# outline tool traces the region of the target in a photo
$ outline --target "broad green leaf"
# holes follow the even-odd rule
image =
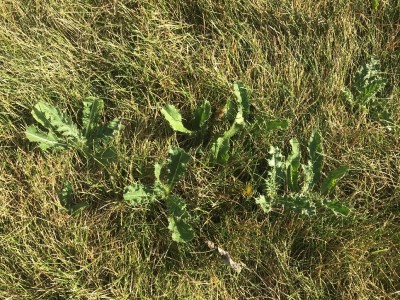
[[[227,100],[224,111],[226,111],[225,116],[228,121],[233,122],[234,122],[235,119],[238,112],[237,104],[233,101],[231,100]]]
[[[75,203],[70,209],[69,212],[74,215],[78,213],[90,205],[86,202]]]
[[[110,143],[115,137],[121,129],[123,127],[118,119],[114,119],[106,124],[94,128],[93,133],[92,139],[96,141],[96,142],[100,142],[104,144]]]
[[[154,168],[155,182],[158,183],[162,184],[162,183],[160,178],[163,165],[164,164],[159,163],[155,163]]]
[[[338,180],[345,176],[349,169],[349,167],[347,166],[342,166],[332,171],[328,174],[326,178],[323,182],[320,190],[322,195],[326,195],[330,193],[336,185]]]
[[[195,128],[198,129],[199,129],[203,128],[211,116],[211,107],[210,102],[206,100],[202,105],[197,108],[194,114],[194,119],[193,123]]]
[[[308,164],[305,171],[306,175],[306,179],[305,184],[307,186],[307,190],[311,191],[318,182],[319,181],[322,168],[323,164],[323,153],[321,141],[321,136],[317,130],[313,130],[312,134],[309,141],[308,149],[309,155],[309,159]]]
[[[290,140],[291,148],[292,150],[286,161],[287,175],[287,182],[289,190],[293,192],[299,192],[300,189],[299,184],[299,169],[301,165],[300,162],[300,155],[299,144],[298,140],[295,138]]]
[[[124,200],[128,202],[131,206],[138,206],[147,205],[155,201],[155,198],[152,189],[143,185],[139,183],[134,184],[127,187],[123,196]]]
[[[245,124],[244,119],[242,116],[241,112],[239,111],[237,115],[235,120],[228,131],[224,132],[223,137],[225,139],[229,139],[235,135],[237,133],[243,128]]]
[[[166,178],[168,182],[167,184],[168,186],[169,191],[173,190],[172,189],[176,184],[179,180],[180,178],[185,172],[187,168],[187,165],[190,159],[190,156],[181,149],[179,148],[173,148],[169,150],[169,156],[167,160],[167,171]]]
[[[83,134],[87,139],[90,134],[91,134],[92,130],[96,127],[100,117],[101,111],[103,110],[104,106],[104,102],[101,100],[91,97],[87,98],[83,101],[83,115],[82,119],[83,125]]]
[[[265,213],[270,213],[268,212],[272,211],[272,207],[271,202],[267,201],[264,195],[261,195],[255,199],[256,203],[260,205],[264,212]]]
[[[186,204],[183,199],[177,196],[171,196],[166,199],[166,202],[169,216],[168,217],[169,224],[168,228],[171,232],[173,240],[177,242],[187,242],[193,239],[194,235],[193,229],[191,227],[188,223],[189,215],[186,208]]]
[[[154,168],[155,181],[153,189],[154,193],[162,198],[163,198],[167,195],[168,191],[168,187],[163,184],[161,180],[161,174],[163,167],[163,163],[155,163]]]
[[[83,209],[89,205],[85,202],[82,202],[74,204],[73,201],[73,196],[74,192],[71,184],[69,181],[65,181],[63,185],[63,187],[58,193],[59,200],[61,204],[69,213],[70,214],[75,214]]]
[[[70,210],[73,205],[73,190],[72,185],[69,181],[65,181],[62,188],[59,192],[58,194],[59,200],[62,206],[68,210]]]
[[[316,210],[315,205],[311,200],[309,196],[307,195],[295,193],[295,194],[286,195],[278,200],[279,203],[286,209],[288,209],[298,214],[302,214],[304,215],[311,216],[316,214]]]
[[[350,210],[348,207],[337,201],[325,201],[321,203],[327,208],[334,212],[335,214],[339,214],[343,216],[347,216],[350,212]]]
[[[353,93],[356,99],[357,104],[361,105],[367,108],[376,100],[376,95],[386,86],[387,80],[381,76],[380,68],[380,64],[378,60],[372,58],[369,63],[364,64],[357,72],[354,80]]]
[[[38,142],[39,146],[42,150],[46,150],[50,148],[57,148],[62,149],[67,147],[67,145],[59,142],[57,137],[51,132],[47,134],[41,131],[34,126],[32,125],[26,129],[26,136],[30,142]]]
[[[97,151],[95,155],[95,159],[99,162],[104,165],[107,165],[118,160],[118,157],[116,149],[113,147],[109,147],[104,149],[98,150]]]
[[[68,138],[72,139],[73,142],[77,144],[84,144],[85,140],[76,126],[69,117],[61,113],[58,109],[51,105],[47,103],[43,102],[38,102],[35,106],[32,112],[33,117],[43,126],[50,131],[56,132]]]
[[[238,105],[239,111],[241,110],[242,111],[242,115],[245,121],[249,121],[248,120],[250,109],[250,104],[247,92],[243,84],[240,81],[236,81],[234,85],[234,93],[236,97]]]
[[[188,129],[183,125],[182,121],[182,117],[178,109],[174,108],[176,107],[172,105],[166,105],[161,111],[165,118],[168,122],[172,128],[173,130],[184,133],[190,134],[193,132],[192,131]]]
[[[212,145],[211,147],[212,161],[219,164],[223,165],[224,164],[228,161],[229,157],[229,153],[230,143],[229,139],[227,139],[223,137],[219,137]]]
[[[288,128],[289,124],[289,123],[287,120],[283,119],[276,119],[278,120],[274,120],[266,122],[264,128],[269,131],[271,130],[280,129],[285,130]]]

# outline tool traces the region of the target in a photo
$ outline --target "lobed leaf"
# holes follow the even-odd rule
[[[193,229],[191,227],[188,223],[189,215],[186,208],[186,204],[183,199],[177,196],[168,197],[166,202],[169,215],[168,218],[169,225],[168,228],[171,232],[173,240],[177,242],[187,242],[193,239],[194,235]]]
[[[47,134],[41,131],[35,127],[36,126],[30,125],[26,130],[25,134],[29,141],[34,142],[38,142],[39,146],[42,150],[46,150],[50,148],[63,149],[67,148],[67,145],[64,143],[59,142],[59,141],[56,135],[52,132],[51,131]]]
[[[84,144],[85,140],[80,132],[76,126],[69,117],[63,114],[55,107],[47,103],[43,102],[38,102],[34,107],[31,113],[36,120],[49,131],[53,131],[58,133],[65,137],[72,139],[72,142],[76,144]]]
[[[178,109],[174,108],[176,107],[172,105],[166,105],[161,111],[165,118],[168,122],[173,130],[184,133],[191,134],[192,134],[192,131],[188,129],[183,125],[182,121],[182,117]]]
[[[65,181],[63,185],[63,188],[59,191],[58,195],[59,199],[60,202],[63,207],[69,210],[72,207],[73,203],[73,190],[72,185],[69,181]]]
[[[235,119],[238,112],[237,104],[233,101],[231,100],[227,100],[224,110],[225,112],[225,117],[228,121],[233,122],[234,122]]]
[[[283,197],[278,200],[279,203],[286,209],[288,209],[298,214],[302,214],[304,215],[311,216],[316,214],[316,209],[315,205],[311,200],[309,196],[309,195],[300,194],[298,193],[294,193],[296,194],[291,194]]]
[[[128,186],[125,191],[123,195],[124,200],[128,202],[131,206],[136,206],[147,205],[155,201],[155,196],[151,188],[145,186],[139,183],[135,183],[135,184]]]
[[[379,5],[379,1],[377,0],[371,0],[371,8],[376,11],[377,10]]]
[[[336,185],[338,180],[339,180],[346,175],[350,167],[346,166],[342,166],[330,172],[327,176],[323,182],[321,186],[320,191],[322,195],[326,195],[330,193]]]
[[[113,147],[107,147],[109,148],[101,149],[102,150],[98,149],[95,153],[94,156],[95,160],[99,162],[104,165],[109,165],[110,163],[117,162],[118,158],[117,152],[115,148]]]
[[[283,157],[279,148],[271,146],[269,152],[271,154],[271,158],[267,160],[269,165],[271,169],[268,173],[269,175],[266,184],[267,194],[269,198],[273,200],[277,197],[280,187],[284,184],[285,180],[285,173]]]

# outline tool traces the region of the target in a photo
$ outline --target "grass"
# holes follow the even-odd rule
[[[349,110],[342,96],[341,89],[350,85],[358,68],[373,56],[380,60],[387,83],[382,95],[392,107],[395,122],[399,123],[399,91],[400,61],[399,38],[400,4],[393,0],[379,1],[378,10],[372,10],[369,1],[264,1],[258,0],[126,1],[27,1],[5,0],[0,6],[0,299],[380,299],[394,299],[400,294],[400,180],[399,131],[388,132],[383,126]],[[272,144],[286,150],[290,138],[297,137],[304,154],[309,135],[316,125],[323,132],[325,159],[324,174],[340,165],[351,165],[351,171],[340,183],[334,194],[353,210],[349,218],[340,218],[321,212],[311,219],[279,211],[265,215],[251,197],[242,196],[249,181],[258,194],[259,174],[266,172],[267,151]],[[221,110],[227,99],[233,97],[231,84],[240,79],[251,92],[251,113],[290,120],[289,130],[248,135],[243,131],[232,139],[230,160],[225,168],[213,166],[194,151],[184,135],[174,134],[160,112],[163,105],[174,104],[186,117],[207,99],[215,112]],[[25,128],[35,122],[29,112],[38,101],[45,101],[55,105],[79,122],[83,98],[93,95],[105,101],[104,122],[118,117],[125,127],[114,144],[120,161],[106,169],[88,163],[72,150],[55,154],[44,152],[25,138]],[[145,184],[153,181],[153,164],[164,158],[171,144],[186,147],[193,159],[190,167],[175,191],[186,200],[196,235],[194,242],[181,246],[170,239],[164,207],[131,208],[122,200],[123,188],[139,180]],[[90,207],[73,217],[61,207],[57,193],[66,179],[74,185],[76,202],[88,202]],[[207,238],[229,252],[234,260],[245,263],[247,268],[237,275],[204,245]],[[212,116],[212,132],[221,132],[228,127],[216,114]]]

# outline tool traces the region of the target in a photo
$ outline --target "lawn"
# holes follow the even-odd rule
[[[2,0],[0,4],[0,299],[346,299],[396,299],[400,295],[400,2],[396,0],[362,1],[214,0]],[[34,109],[40,103],[48,105],[75,125],[82,142],[72,143],[72,137],[58,130],[57,138],[69,145],[45,148],[26,133],[34,127],[46,133],[46,124]],[[84,106],[89,100],[104,105],[95,122],[117,126],[105,143],[90,141]],[[187,132],[172,120],[167,111],[179,112]],[[216,247],[227,252],[236,265],[228,266]],[[312,184],[307,174],[316,175],[318,159],[323,160],[318,178]],[[338,168],[344,172],[335,181],[323,182]],[[288,166],[287,182],[279,184],[281,168]],[[298,188],[290,179],[297,164]],[[105,149],[111,149],[113,159],[104,159]],[[204,120],[194,118],[204,107]],[[318,134],[321,143],[308,144]],[[336,209],[326,207],[337,201]]]

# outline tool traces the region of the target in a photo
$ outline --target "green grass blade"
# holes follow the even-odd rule
[[[184,200],[177,196],[168,197],[166,201],[167,205],[168,213],[169,214],[168,219],[169,224],[168,228],[171,232],[173,240],[180,243],[183,242],[188,242],[194,238],[194,233],[192,227],[188,223],[189,215],[186,208],[186,204]]]
[[[339,180],[346,175],[350,167],[346,166],[342,166],[330,172],[322,183],[320,191],[322,195],[326,195],[330,193],[334,188]]]
[[[83,114],[82,118],[83,128],[83,134],[86,138],[91,134],[92,130],[96,127],[98,122],[99,122],[100,115],[104,107],[104,102],[101,100],[91,97],[87,98],[83,101]]]
[[[173,130],[184,133],[191,134],[192,134],[192,131],[188,129],[183,125],[182,121],[182,117],[178,109],[174,108],[176,107],[172,105],[166,105],[161,111],[165,118],[168,122]]]

